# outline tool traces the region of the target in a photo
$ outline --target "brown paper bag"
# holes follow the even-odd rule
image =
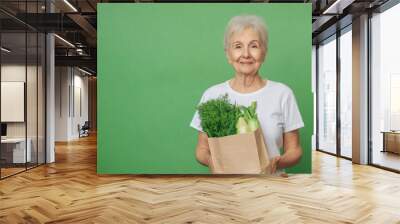
[[[251,133],[240,134],[223,137],[208,138],[208,140],[211,156],[211,165],[213,174],[262,174],[267,172],[269,165],[269,158],[261,129],[260,128]]]

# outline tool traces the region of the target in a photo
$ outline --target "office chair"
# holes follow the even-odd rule
[[[88,132],[90,128],[89,121],[85,121],[84,125],[81,128],[79,124],[78,125],[79,134],[79,138],[82,137],[87,137],[89,135]]]

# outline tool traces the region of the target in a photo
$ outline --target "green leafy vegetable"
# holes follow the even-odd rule
[[[221,137],[236,134],[236,124],[239,117],[241,113],[239,106],[231,104],[228,99],[228,95],[226,94],[218,98],[210,100],[201,104],[197,107],[201,120],[201,125],[204,131],[207,133],[208,137]]]
[[[239,106],[230,103],[228,99],[228,95],[226,94],[218,98],[213,99],[201,104],[197,107],[201,120],[201,125],[204,131],[207,133],[208,137],[220,137],[237,134],[248,133],[252,132],[259,128],[259,124],[256,112],[256,102],[252,102],[252,103],[249,107]]]

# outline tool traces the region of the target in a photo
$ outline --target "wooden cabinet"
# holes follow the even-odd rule
[[[383,152],[390,152],[400,154],[400,132],[382,132],[383,134]]]

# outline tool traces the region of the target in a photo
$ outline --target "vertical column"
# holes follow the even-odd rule
[[[352,78],[352,92],[353,98],[352,105],[353,109],[352,114],[352,162],[359,164],[368,164],[368,88],[368,15],[365,14],[353,19],[352,29],[353,29],[352,41],[353,49],[352,61],[353,65],[352,70],[353,77]]]
[[[88,107],[89,114],[90,130],[93,131],[97,131],[97,88],[96,86],[97,82],[97,78],[95,77],[89,77],[88,90],[89,94],[88,95],[89,109]]]
[[[55,49],[54,34],[49,32],[46,36],[46,163],[50,163],[55,162],[55,147],[54,143],[55,129]],[[46,1],[47,12],[54,12],[54,7],[51,1]]]
[[[312,72],[312,76],[311,80],[312,82],[311,84],[313,96],[313,114],[314,112],[313,121],[313,134],[311,138],[312,144],[312,150],[315,150],[316,148],[316,136],[317,131],[316,126],[317,126],[316,121],[316,114],[317,110],[316,105],[316,95],[317,91],[316,84],[316,54],[317,49],[315,45],[313,45],[312,48],[312,69],[311,67]]]
[[[71,85],[70,87],[71,81],[71,67],[61,66],[57,66],[55,70],[55,141],[69,141],[70,139],[69,135],[70,121],[70,97]]]
[[[340,40],[341,32],[337,27],[336,36],[336,155],[340,157],[341,155],[341,103],[341,90],[340,86],[341,82],[341,70],[340,53],[341,55],[340,48]]]

